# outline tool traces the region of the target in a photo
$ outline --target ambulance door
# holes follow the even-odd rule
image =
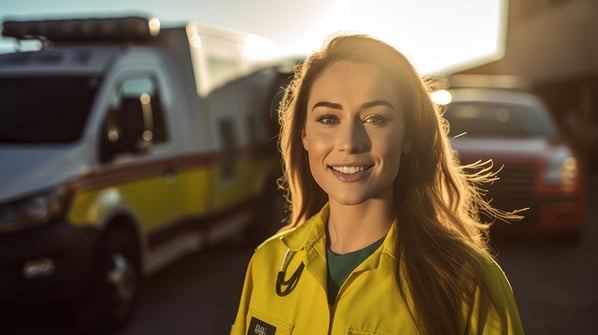
[[[172,131],[169,131],[169,119],[160,98],[160,84],[157,77],[149,73],[136,73],[121,77],[111,95],[110,105],[103,124],[100,153],[100,159],[103,165],[103,172],[113,193],[118,195],[124,207],[131,210],[145,230],[153,235],[149,242],[151,247],[152,239],[161,239],[160,234],[166,234],[184,214],[185,193],[179,180],[176,156]]]

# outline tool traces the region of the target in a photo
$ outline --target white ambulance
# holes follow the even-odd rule
[[[0,310],[14,309],[15,305],[68,303],[81,326],[95,331],[116,329],[125,324],[133,312],[141,278],[192,251],[243,232],[259,213],[268,213],[270,204],[264,202],[273,189],[281,168],[274,141],[276,120],[271,120],[272,100],[280,74],[276,66],[265,65],[273,44],[262,37],[195,24],[160,29],[159,20],[131,16],[84,19],[4,20],[3,35],[18,40],[36,39],[43,45],[40,50],[18,51],[0,56]]]

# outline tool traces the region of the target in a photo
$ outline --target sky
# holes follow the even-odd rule
[[[305,55],[320,48],[330,35],[339,32],[354,32],[370,34],[387,42],[406,55],[422,74],[431,74],[466,68],[498,59],[503,56],[507,7],[506,0],[274,0],[68,0],[1,0],[0,5],[0,21],[7,18],[35,19],[96,16],[112,16],[127,13],[138,13],[159,18],[163,26],[171,26],[188,22],[195,22],[225,27],[265,36],[274,41],[279,56],[292,55]],[[0,39],[0,53],[9,51],[15,46],[12,40]]]

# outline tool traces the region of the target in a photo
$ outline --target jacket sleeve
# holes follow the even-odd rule
[[[465,334],[472,335],[523,335],[524,332],[512,288],[505,274],[498,264],[493,260],[489,260],[486,264],[486,280],[489,290],[488,294],[483,294],[478,286],[475,292],[473,303],[470,307],[467,321]]]
[[[252,265],[253,261],[253,256],[248,265],[246,272],[239,304],[236,316],[231,329],[230,335],[246,335],[247,332],[246,327],[246,322],[248,311],[253,289],[253,279],[252,273],[253,269]]]

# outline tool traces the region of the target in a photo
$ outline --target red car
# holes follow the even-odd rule
[[[441,92],[447,102],[444,116],[449,122],[453,148],[457,150],[462,163],[470,163],[475,161],[492,159],[495,169],[501,169],[498,175],[500,179],[489,186],[487,197],[492,200],[493,206],[505,210],[530,208],[522,214],[526,217],[509,225],[498,222],[493,226],[493,232],[521,235],[525,233],[546,233],[570,238],[576,240],[582,230],[585,219],[585,178],[578,158],[553,121],[549,112],[540,99],[532,94],[517,90],[496,88],[454,88]]]

